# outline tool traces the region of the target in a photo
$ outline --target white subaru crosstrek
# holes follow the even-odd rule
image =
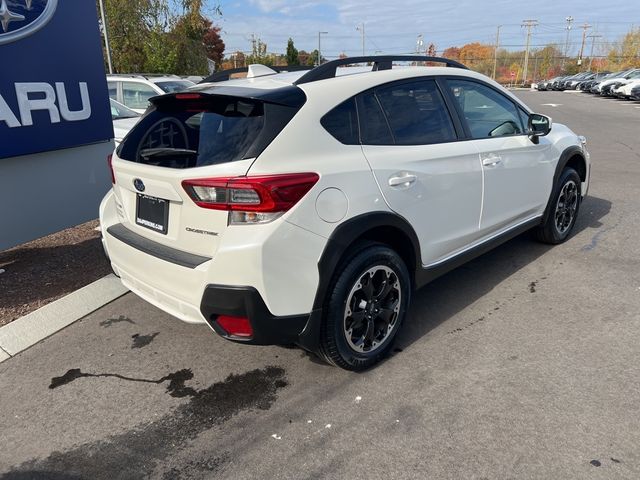
[[[305,72],[277,73],[263,66],[252,66],[246,79],[202,83],[187,92],[158,96],[112,157],[113,188],[101,203],[100,218],[104,245],[114,270],[125,286],[152,304],[186,322],[205,323],[228,340],[257,344],[297,344],[344,369],[360,370],[375,364],[389,351],[407,313],[413,290],[451,269],[532,227],[540,240],[554,245],[568,239],[589,184],[590,164],[584,138],[530,109],[499,84],[450,60],[429,58],[448,67],[416,66],[394,67],[393,62],[423,60],[427,57],[386,56],[339,59]],[[370,62],[367,70],[341,65]]]

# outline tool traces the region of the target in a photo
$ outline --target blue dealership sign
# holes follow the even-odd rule
[[[0,158],[11,157],[102,142],[114,138],[95,0],[0,0],[0,117]]]

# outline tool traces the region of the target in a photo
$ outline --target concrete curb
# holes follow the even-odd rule
[[[115,275],[110,274],[74,292],[12,322],[0,328],[0,362],[4,361],[64,328],[99,308],[125,294],[128,290]]]

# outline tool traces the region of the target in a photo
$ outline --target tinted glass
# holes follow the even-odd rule
[[[360,135],[362,144],[369,145],[393,145],[394,141],[386,119],[381,109],[380,105],[373,92],[369,91],[357,96],[357,103],[360,125]]]
[[[126,82],[122,82],[123,92],[123,102],[127,107],[135,109],[146,109],[149,104],[148,100],[153,97],[159,94],[151,87],[142,83]]]
[[[334,137],[343,144],[353,145],[358,144],[358,127],[357,116],[354,99],[352,98],[342,103],[323,116],[321,120],[322,126]]]
[[[396,84],[376,89],[375,93],[380,102],[389,124],[396,144],[401,145],[414,145],[439,143],[452,141],[456,139],[454,127],[446,106],[434,80],[421,80],[416,82]]]
[[[523,132],[527,132],[529,119],[529,114],[522,109],[518,107],[518,111],[521,121]]]
[[[187,80],[177,80],[173,81],[169,81],[155,82],[156,85],[161,88],[164,92],[168,93],[172,93],[176,92],[183,91],[192,86],[196,84],[192,82]]]
[[[462,80],[448,80],[449,86],[456,100],[459,104],[471,132],[472,137],[477,139],[522,134],[523,129],[514,103],[506,97],[494,90],[477,82]]]
[[[220,97],[204,103],[177,102],[165,106],[161,105],[147,113],[129,134],[118,150],[118,155],[124,159],[146,164],[175,168],[189,168],[223,163],[250,157],[250,150],[261,134],[264,124],[264,106],[261,102],[230,97]]]

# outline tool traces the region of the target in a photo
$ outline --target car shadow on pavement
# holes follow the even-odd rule
[[[534,261],[553,247],[536,241],[531,232],[527,232],[435,280],[414,293],[411,307],[402,330],[398,336],[397,346],[401,348],[407,347],[494,289],[506,279]],[[572,237],[567,242],[577,242],[576,235],[585,230],[593,230],[593,239],[597,238],[598,233],[603,227],[608,228],[600,221],[611,212],[612,202],[596,197],[588,197],[583,201]],[[467,326],[486,320],[484,316],[475,316],[466,323]],[[536,281],[522,286],[530,292],[535,292]]]

